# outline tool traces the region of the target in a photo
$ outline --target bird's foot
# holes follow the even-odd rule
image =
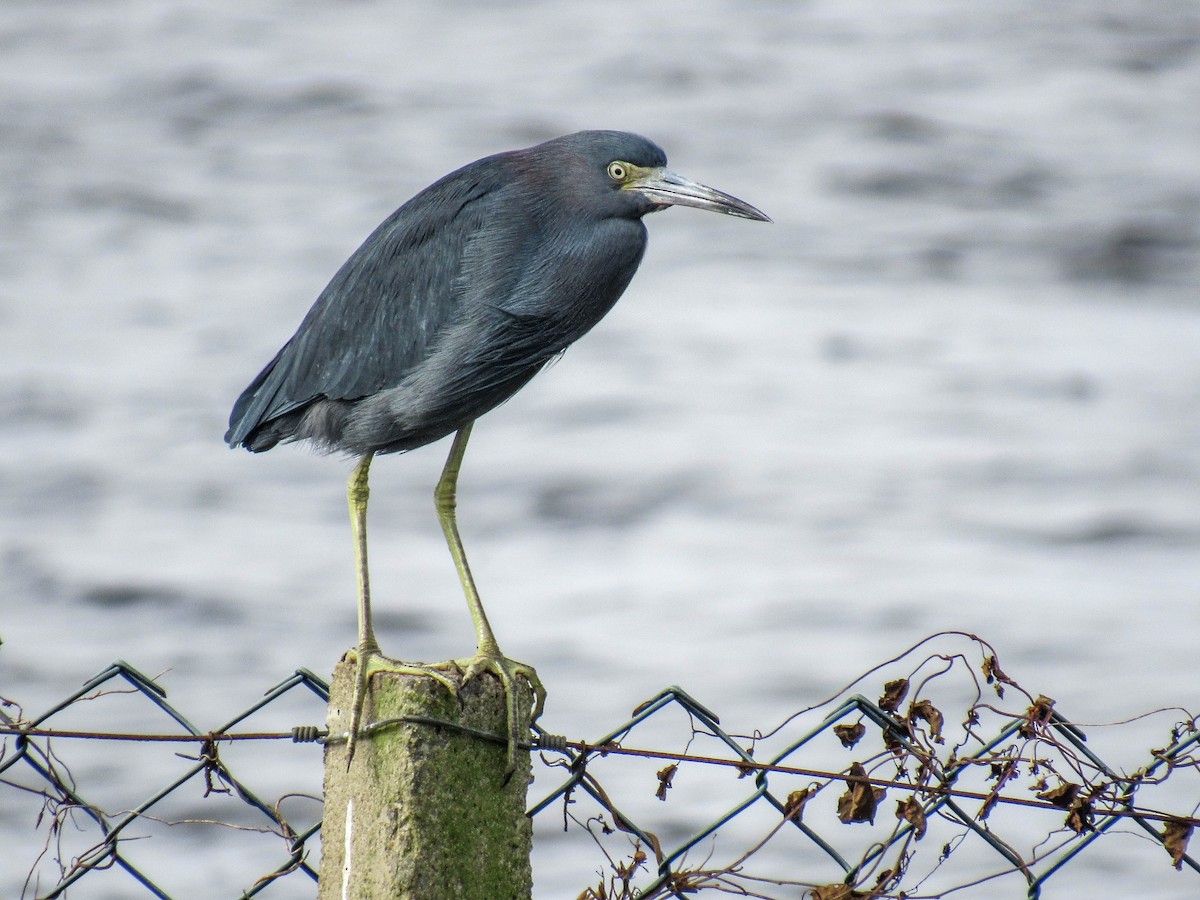
[[[474,657],[456,660],[452,663],[461,669],[463,685],[484,672],[494,674],[500,681],[505,694],[508,735],[507,762],[503,781],[507,783],[515,770],[517,746],[523,741],[528,741],[528,733],[523,733],[522,725],[518,710],[517,679],[525,679],[533,694],[533,707],[530,721],[536,721],[544,709],[546,690],[533,667],[504,657],[496,647],[489,650],[479,650]]]
[[[453,696],[458,697],[458,683],[437,669],[445,666],[430,666],[400,661],[383,655],[376,646],[353,649],[346,656],[355,662],[355,686],[347,746],[347,768],[352,762],[361,728],[369,680],[375,675],[386,672],[430,677],[441,683]]]

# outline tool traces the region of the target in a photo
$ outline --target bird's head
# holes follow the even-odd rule
[[[589,206],[600,204],[619,215],[638,217],[673,205],[688,206],[754,220],[771,222],[768,216],[749,204],[728,194],[678,175],[667,168],[665,153],[652,141],[635,134],[613,131],[584,131],[558,138],[530,150],[543,151],[564,161],[569,160],[571,190],[579,201],[586,197]]]

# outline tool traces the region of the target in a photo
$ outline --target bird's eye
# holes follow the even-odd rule
[[[607,168],[607,173],[611,179],[619,183],[625,181],[629,175],[629,168],[627,164],[619,161],[614,161],[609,164]]]

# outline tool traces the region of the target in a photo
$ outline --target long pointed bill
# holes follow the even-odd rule
[[[664,168],[643,169],[635,178],[625,185],[625,189],[639,192],[655,203],[663,206],[672,205],[688,206],[754,220],[772,222],[768,216],[746,202],[718,190],[685,178]]]

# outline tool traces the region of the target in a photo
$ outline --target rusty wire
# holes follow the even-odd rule
[[[769,730],[737,735],[723,729],[717,716],[679,688],[669,688],[637,708],[629,720],[594,742],[571,740],[535,729],[531,745],[548,773],[566,772],[562,782],[529,809],[537,822],[560,813],[565,828],[585,834],[605,860],[596,883],[577,894],[582,900],[683,897],[706,891],[756,897],[794,896],[797,887],[816,900],[938,897],[998,878],[1022,878],[1028,898],[1037,898],[1043,885],[1120,822],[1129,823],[1162,847],[1162,863],[1200,875],[1200,863],[1186,851],[1200,799],[1196,778],[1182,786],[1167,809],[1136,801],[1146,790],[1200,771],[1200,729],[1195,718],[1180,709],[1162,748],[1148,752],[1144,766],[1127,775],[1113,769],[1087,747],[1085,731],[1062,716],[1049,698],[1026,692],[1002,671],[990,646],[971,634],[935,635],[868,673],[832,698],[793,714]],[[34,790],[3,774],[21,762],[42,782],[44,842],[22,896],[57,898],[90,873],[120,867],[151,897],[173,896],[140,869],[129,849],[128,826],[137,820],[159,821],[156,806],[199,776],[204,795],[246,805],[261,819],[257,825],[211,819],[189,821],[260,831],[279,839],[278,857],[237,896],[252,897],[282,877],[317,878],[310,856],[319,841],[320,820],[290,821],[281,812],[283,798],[270,805],[250,791],[220,756],[224,743],[344,739],[308,725],[284,731],[233,731],[249,716],[297,688],[314,701],[314,714],[328,699],[328,685],[308,670],[298,670],[221,727],[202,733],[170,704],[158,683],[119,660],[35,720],[0,712],[0,736],[14,739],[0,751],[0,790]],[[52,741],[191,743],[198,747],[188,771],[131,809],[110,813],[90,803],[54,751]],[[732,797],[709,824],[669,841],[647,827],[653,818],[619,766],[667,763],[653,775],[655,803],[665,802],[700,779]],[[156,705],[180,726],[183,733],[132,733],[55,729],[46,721],[75,703],[114,691],[114,683]],[[59,859],[55,839],[69,819],[82,815],[98,838],[88,850]],[[647,724],[682,712],[681,747],[637,746]],[[952,673],[967,685],[966,700],[949,715],[930,698]],[[991,817],[1002,809],[1024,810],[1040,820],[993,828]],[[994,853],[993,865],[951,866],[971,845]],[[779,872],[781,843],[806,872],[805,878]],[[936,640],[958,642],[953,652],[919,652]],[[873,677],[882,694],[877,701],[855,691]],[[888,791],[897,804],[894,814],[882,810]],[[800,754],[812,754],[819,764],[800,765]],[[394,727],[401,719],[373,724],[374,729]],[[57,882],[46,888],[48,870]]]

